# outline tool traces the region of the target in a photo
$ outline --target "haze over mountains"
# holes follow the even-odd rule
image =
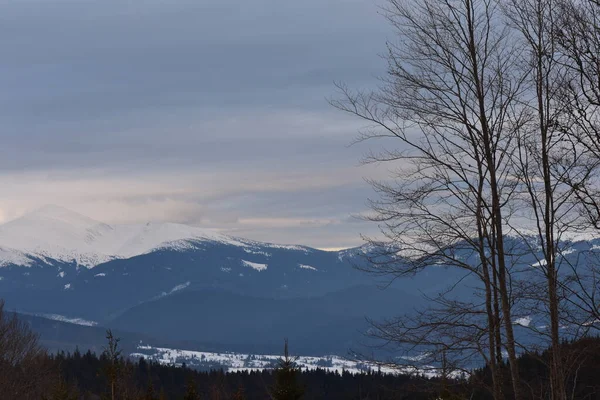
[[[199,228],[170,223],[111,226],[56,206],[49,206],[0,226],[0,293],[9,307],[20,312],[93,326],[100,325],[150,335],[168,341],[191,341],[222,344],[223,349],[236,348],[278,350],[283,337],[288,337],[307,352],[346,351],[352,342],[356,342],[367,327],[365,315],[382,315],[383,310],[390,309],[377,303],[393,304],[398,293],[376,289],[374,280],[353,268],[361,260],[360,249],[329,252],[302,246],[270,244],[232,237]]]
[[[54,348],[79,345],[85,347],[102,345],[104,328],[117,329],[130,343],[132,352],[138,340],[157,346],[188,349],[271,354],[278,354],[284,337],[289,339],[298,353],[309,355],[342,354],[367,342],[364,333],[370,329],[366,317],[377,319],[400,315],[425,303],[422,295],[434,297],[460,280],[461,284],[453,289],[457,298],[468,299],[477,294],[477,282],[455,268],[446,268],[441,264],[422,272],[410,279],[400,279],[384,291],[376,286],[382,282],[355,268],[365,262],[364,255],[373,250],[367,246],[340,251],[324,251],[303,246],[273,244],[232,237],[205,229],[170,223],[111,226],[56,206],[48,206],[0,226],[0,296],[6,300],[8,308],[27,315],[32,324],[38,327],[44,339]],[[600,252],[600,238],[571,242],[565,256],[571,260],[583,254]],[[539,261],[532,254],[519,260],[524,266],[535,267]],[[536,323],[524,315],[517,315],[514,323]],[[458,254],[468,263],[473,254]],[[521,239],[513,237],[511,245],[518,247]]]
[[[146,253],[162,245],[176,246],[175,242],[188,239],[208,239],[219,242],[240,243],[231,238],[209,230],[174,223],[152,223],[132,225],[109,225],[92,219],[59,206],[48,205],[17,219],[0,225],[0,243],[3,253],[0,257],[0,263],[12,262],[21,265],[29,265],[32,261],[27,259],[27,255],[46,257],[66,262],[75,262],[80,265],[91,268],[103,262],[118,258],[127,258]]]

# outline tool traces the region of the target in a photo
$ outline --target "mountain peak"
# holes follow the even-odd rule
[[[197,240],[210,241],[245,247],[245,243],[212,230],[172,223],[159,223],[149,222],[144,224],[111,226],[87,217],[63,207],[55,205],[47,205],[0,226],[0,246],[27,254],[38,255],[68,262],[73,261],[91,268],[102,262],[117,258],[127,258],[149,252],[162,247],[182,247],[182,241]]]
[[[8,248],[17,250],[27,254],[39,255],[65,261],[75,261],[84,265],[94,262],[100,262],[111,258],[111,235],[114,230],[111,226],[102,223],[60,206],[52,205],[47,205],[0,226],[0,245]]]

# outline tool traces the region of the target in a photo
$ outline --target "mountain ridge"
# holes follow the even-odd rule
[[[0,267],[8,265],[28,266],[32,264],[31,256],[37,258],[58,260],[62,262],[73,263],[88,268],[92,268],[115,259],[125,259],[167,248],[187,248],[189,241],[208,241],[234,245],[241,247],[265,247],[290,249],[308,251],[313,250],[305,246],[273,244],[238,238],[220,233],[215,230],[168,222],[136,224],[110,225],[93,219],[59,206],[49,205],[0,225]]]
[[[266,243],[233,237],[179,224],[160,223],[139,224],[124,230],[64,210],[51,207],[0,227],[0,297],[4,298],[8,308],[30,315],[44,315],[62,321],[77,321],[142,333],[168,341],[186,342],[200,339],[204,343],[218,343],[240,349],[268,348],[287,336],[293,338],[295,345],[308,353],[333,351],[340,352],[359,343],[362,333],[370,328],[364,317],[385,318],[412,312],[451,288],[452,301],[477,301],[481,284],[471,272],[445,266],[441,257],[416,275],[382,282],[388,290],[381,292],[374,290],[384,278],[361,271],[369,256],[392,255],[394,263],[411,262],[393,246],[379,247],[367,244],[357,248],[331,252],[303,246]],[[540,265],[540,255],[535,252],[535,237],[507,236],[506,244],[518,255],[514,261],[523,273]],[[571,263],[581,256],[600,256],[600,238],[583,242],[565,243],[561,259]],[[458,259],[477,265],[477,254],[458,245],[450,249]],[[88,269],[82,262],[82,257],[105,255],[86,251],[108,249],[120,255],[104,261],[88,258]],[[522,326],[530,315],[517,315],[516,323]],[[10,250],[7,242],[21,245],[24,250]],[[32,236],[38,241],[22,245],[23,239]],[[7,237],[14,226],[13,237]]]

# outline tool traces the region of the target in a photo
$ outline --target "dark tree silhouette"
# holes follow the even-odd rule
[[[45,389],[53,385],[52,372],[46,356],[46,352],[39,344],[37,334],[32,331],[28,324],[18,319],[16,315],[6,312],[4,308],[4,301],[0,299],[0,397],[4,400],[16,399],[23,400],[32,399],[39,400],[45,393]]]
[[[200,400],[200,396],[197,391],[196,382],[192,379],[188,379],[187,383],[186,384],[186,391],[183,398],[185,400]]]
[[[119,359],[121,356],[121,350],[119,350],[119,343],[120,339],[115,338],[111,330],[107,330],[106,334],[106,338],[108,342],[107,347],[104,348],[104,356],[108,359],[108,363],[105,368],[105,373],[110,386],[110,390],[111,400],[115,400],[117,380],[119,375],[120,367]]]
[[[286,338],[284,346],[284,353],[283,357],[279,359],[278,366],[274,373],[275,379],[275,383],[271,391],[271,397],[275,400],[296,400],[301,399],[304,394],[304,389],[298,382],[298,374],[300,372],[295,363],[296,359],[290,356],[288,346],[288,341]]]

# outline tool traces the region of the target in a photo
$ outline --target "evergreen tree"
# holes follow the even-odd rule
[[[196,384],[193,379],[189,378],[187,382],[186,387],[186,391],[183,400],[200,400],[200,397],[198,393],[196,388]]]
[[[284,349],[284,356],[279,360],[278,365],[274,373],[275,377],[275,383],[271,391],[271,395],[274,400],[296,400],[301,399],[304,393],[304,389],[297,381],[297,376],[300,371],[296,366],[295,359],[289,356],[288,341],[286,338]]]
[[[246,400],[245,390],[241,387],[233,394],[233,400]]]
[[[119,372],[121,351],[118,346],[120,339],[115,338],[111,330],[107,330],[106,334],[106,338],[108,342],[108,346],[104,348],[103,356],[104,355],[108,361],[108,362],[105,368],[105,373],[108,379],[110,387],[110,395],[111,400],[115,400],[116,390],[116,383],[118,376]]]
[[[145,394],[143,398],[145,400],[155,400],[156,398],[154,386],[151,377],[149,377],[147,386]]]
[[[44,395],[42,396],[42,400],[77,400],[79,397],[77,393],[67,384],[65,380],[61,377],[56,384],[52,389],[50,394],[48,396]]]
[[[164,388],[161,388],[159,396],[159,400],[167,400],[167,398]]]

